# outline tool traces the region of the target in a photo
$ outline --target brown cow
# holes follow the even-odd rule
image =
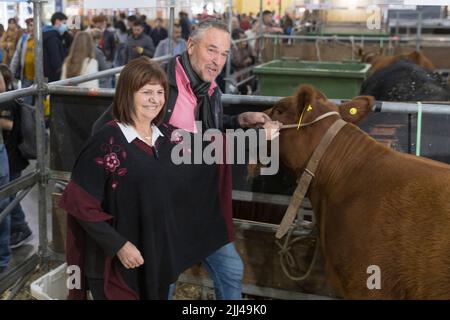
[[[450,166],[427,159],[397,152],[382,145],[351,123],[347,123],[337,134],[320,161],[308,192],[319,226],[322,251],[326,261],[327,278],[341,297],[354,299],[450,299]],[[302,173],[315,148],[328,129],[340,116],[333,115],[306,127],[282,130],[280,136],[280,161],[297,176]],[[305,108],[311,106],[310,111],[305,113],[301,123],[307,123],[330,111],[337,111],[338,107],[331,102],[321,93],[309,86],[301,86],[295,96],[283,99],[266,112],[272,119],[287,124],[296,124]],[[367,114],[373,102],[372,97],[360,97],[347,106],[359,121]],[[368,289],[367,285],[370,275],[370,266],[378,266],[381,273],[381,289]],[[345,121],[352,121],[353,116],[346,116]]]
[[[382,55],[382,52],[378,53],[368,52],[370,53],[364,53],[360,48],[359,53],[362,62],[369,63],[372,65],[368,72],[369,75],[373,74],[378,71],[392,64],[397,61],[402,60],[407,60],[411,61],[429,71],[432,71],[436,68],[433,64],[422,52],[414,51],[408,54],[401,54],[393,56],[386,56]]]

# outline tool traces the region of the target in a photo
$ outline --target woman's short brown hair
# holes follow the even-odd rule
[[[166,75],[159,65],[147,57],[140,57],[131,61],[122,69],[116,88],[113,104],[113,114],[115,119],[122,123],[129,125],[134,125],[133,116],[135,114],[134,94],[140,89],[147,84],[159,84],[164,88],[165,94],[165,102],[163,107],[152,123],[157,125],[161,124],[164,117],[168,96],[168,83]]]

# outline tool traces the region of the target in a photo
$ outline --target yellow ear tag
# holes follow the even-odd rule
[[[302,111],[302,115],[301,113],[297,127],[297,129],[298,131],[301,125],[301,123],[305,110],[308,112],[312,110],[312,106],[310,105],[309,105]]]
[[[301,125],[301,123],[305,110],[308,112],[310,112],[312,110],[312,106],[310,105],[309,104],[306,108],[306,110],[305,108],[300,116],[297,128],[298,131]]]
[[[349,112],[351,115],[356,115],[358,111],[356,107],[355,109],[354,107],[350,109]]]

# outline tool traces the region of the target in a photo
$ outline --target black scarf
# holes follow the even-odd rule
[[[180,57],[180,61],[187,76],[190,82],[190,85],[194,93],[197,98],[197,104],[195,114],[195,119],[201,121],[202,121],[203,131],[211,128],[215,128],[215,124],[212,109],[211,101],[208,93],[211,83],[201,80],[195,72],[192,67],[186,50]]]

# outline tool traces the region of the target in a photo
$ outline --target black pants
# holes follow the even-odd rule
[[[104,292],[104,279],[90,278],[89,277],[85,280],[87,280],[87,284],[88,288],[91,292],[92,296],[94,300],[107,300],[107,299]]]

